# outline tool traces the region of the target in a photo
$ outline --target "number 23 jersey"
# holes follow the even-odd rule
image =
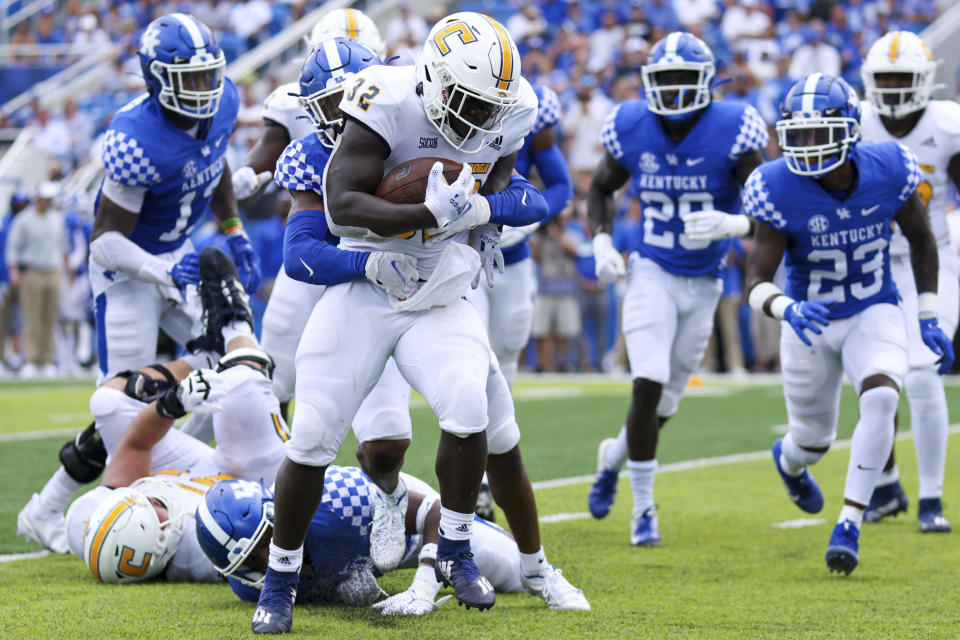
[[[829,313],[831,319],[848,317],[874,304],[885,303],[898,304],[898,294],[889,269],[889,248],[894,218],[923,179],[917,157],[910,149],[896,142],[861,143],[854,156],[858,177],[855,189],[842,200],[827,192],[816,179],[792,174],[782,158],[760,166],[751,173],[744,187],[743,204],[748,215],[787,236],[785,263],[787,276],[786,295],[799,300],[836,300]]]

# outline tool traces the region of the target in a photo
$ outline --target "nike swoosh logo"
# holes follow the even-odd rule
[[[871,214],[878,209],[880,205],[875,205],[872,207],[866,208],[862,208],[861,213],[862,216],[867,216]]]
[[[309,274],[309,277],[313,278],[312,277],[314,274],[314,270],[307,265],[307,264],[303,259],[301,256],[300,260],[304,267],[308,270]]]
[[[695,166],[699,164],[705,160],[705,157],[702,157],[693,159],[690,158],[686,159],[686,166],[691,167]]]
[[[523,194],[522,198],[521,203],[523,206],[527,206],[527,195],[528,195],[526,191],[524,191]]]
[[[865,467],[860,464],[858,464],[857,467],[858,469],[868,471],[872,471],[877,469],[875,468],[869,467]]]

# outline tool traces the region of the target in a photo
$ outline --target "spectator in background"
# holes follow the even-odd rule
[[[612,10],[606,10],[601,17],[601,26],[592,33],[589,38],[589,47],[590,53],[587,70],[592,73],[599,73],[612,63],[621,50],[624,41],[625,33],[624,27],[619,24],[616,12]]]
[[[761,115],[768,125],[772,126],[781,118],[780,107],[786,94],[794,82],[787,73],[792,59],[784,54],[776,58],[776,73],[761,85],[758,96],[757,107]],[[776,135],[771,135],[771,139],[776,139]]]
[[[717,17],[718,12],[718,8],[716,0],[674,0],[673,5],[678,19],[685,29],[690,30],[699,25],[710,21]]]
[[[547,36],[548,24],[536,3],[527,1],[520,6],[520,10],[507,21],[505,26],[519,47],[526,38]]]
[[[733,45],[742,39],[759,38],[763,37],[772,25],[769,17],[758,5],[758,0],[727,0],[727,5],[721,23],[721,32],[728,44]]]
[[[630,7],[626,28],[627,38],[637,38],[642,40],[646,44],[649,40],[650,34],[652,30],[652,26],[646,16],[643,5],[638,2],[633,2]]]
[[[567,371],[570,363],[570,343],[579,336],[581,329],[581,318],[578,300],[578,287],[576,281],[576,269],[574,261],[577,250],[573,240],[565,234],[565,226],[569,213],[568,209],[538,230],[531,239],[531,249],[538,266],[538,290],[534,302],[532,334],[537,346],[537,371],[552,372],[558,370]]]
[[[818,72],[837,77],[841,75],[841,59],[840,54],[836,47],[826,42],[826,28],[824,22],[819,19],[811,19],[807,26],[807,41],[793,52],[793,58],[788,71],[789,77],[796,81],[813,73]]]
[[[776,30],[776,38],[780,48],[781,53],[784,57],[788,57],[799,47],[806,42],[805,26],[801,18],[801,14],[795,10],[791,10],[786,13],[786,19],[778,23]]]
[[[245,41],[248,49],[256,46],[264,35],[266,28],[272,20],[272,12],[269,3],[264,0],[249,0],[242,2],[237,2],[231,7],[229,17],[229,27],[237,36]]]
[[[8,211],[0,220],[0,255],[5,256],[0,262],[0,376],[6,375],[9,371],[10,360],[7,356],[6,347],[7,338],[10,337],[14,355],[19,355],[19,319],[17,314],[18,304],[18,298],[17,291],[10,286],[10,276],[5,257],[9,234],[12,223],[16,216],[31,203],[26,191],[18,190],[11,196]]]
[[[576,88],[576,99],[565,112],[562,122],[562,128],[565,134],[565,154],[568,160],[568,166],[574,179],[575,188],[578,193],[586,193],[592,175],[604,152],[600,139],[600,135],[604,120],[613,106],[613,102],[598,89],[596,77],[591,74],[584,74],[579,76]]]
[[[53,116],[46,106],[35,100],[33,104],[34,117],[28,126],[31,131],[31,145],[54,158],[65,162],[72,168],[72,158],[71,135],[64,118]]]
[[[568,34],[581,34],[586,35],[592,33],[593,27],[590,18],[584,12],[579,3],[572,2],[566,5],[566,16],[561,25],[562,30]]]
[[[609,287],[599,282],[596,276],[592,242],[593,236],[589,228],[584,205],[582,201],[574,209],[575,214],[567,223],[566,234],[576,250],[575,259],[576,279],[579,289],[579,303],[581,315],[582,333],[579,364],[580,371],[602,371],[602,361],[607,349],[607,314],[609,306]]]
[[[88,116],[79,109],[75,98],[69,96],[63,104],[63,120],[69,135],[69,167],[80,165],[88,156],[93,141],[94,127],[93,123]]]
[[[20,373],[23,378],[47,377],[52,378],[58,374],[54,361],[54,327],[58,317],[60,284],[67,261],[67,241],[64,214],[53,206],[53,199],[60,193],[57,183],[44,182],[39,187],[35,201],[15,218],[9,232],[5,255],[12,288],[19,290],[23,318],[25,362]]]
[[[75,55],[81,56],[98,50],[111,44],[111,39],[109,34],[99,26],[99,20],[95,13],[87,13],[79,17],[77,24],[77,30],[72,39],[72,47],[71,51]]]
[[[672,0],[648,0],[645,6],[645,10],[646,18],[652,26],[668,32],[680,29],[680,23],[673,6]],[[635,3],[639,0],[631,0]]]
[[[428,26],[425,20],[418,15],[412,12],[410,2],[400,2],[398,14],[390,21],[385,32],[385,42],[392,53],[398,48],[408,48],[416,44],[421,44],[425,41],[428,31]]]

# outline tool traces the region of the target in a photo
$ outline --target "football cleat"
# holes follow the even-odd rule
[[[477,504],[475,510],[476,515],[490,522],[494,522],[494,502],[488,484],[484,482],[481,483],[477,498]]]
[[[616,497],[618,478],[618,470],[609,468],[605,462],[605,451],[617,441],[613,438],[603,439],[598,448],[597,476],[588,496],[588,507],[594,518],[602,519],[610,512]]]
[[[906,512],[908,505],[907,497],[898,480],[891,483],[876,486],[864,514],[864,522],[876,522],[887,516],[895,516],[900,512]]]
[[[248,298],[240,281],[236,266],[228,255],[218,248],[209,246],[199,252],[199,269],[201,281],[198,288],[203,311],[202,320],[204,330],[201,336],[189,342],[187,346],[191,351],[208,350],[223,354],[225,350],[222,329],[232,321],[245,321],[253,328],[253,315],[249,305]]]
[[[648,508],[638,517],[634,517],[631,522],[631,536],[630,543],[634,546],[650,546],[648,547],[660,546],[662,539],[658,530],[658,522],[655,505]]]
[[[582,591],[574,586],[562,576],[562,571],[550,563],[542,573],[534,576],[528,576],[521,574],[521,583],[527,590],[543,599],[550,609],[557,610],[590,610],[591,608]]]
[[[825,557],[828,568],[831,572],[836,571],[849,575],[858,564],[858,547],[859,529],[851,520],[844,520],[843,522],[837,523],[833,530]]]
[[[440,537],[435,567],[435,578],[445,586],[452,586],[459,605],[463,605],[468,609],[473,606],[483,611],[494,606],[496,599],[493,587],[477,566],[470,551],[469,541],[456,542]]]
[[[943,515],[942,503],[940,498],[919,499],[918,510],[918,517],[920,530],[925,533],[930,532],[950,532],[952,527]]]
[[[394,498],[377,488],[374,494],[374,506],[369,538],[370,544],[370,558],[381,572],[387,572],[397,568],[403,557],[406,550],[405,522],[408,500],[408,493],[404,480],[400,477],[396,492],[401,494],[399,498]]]
[[[63,513],[45,510],[40,504],[39,494],[34,493],[27,505],[18,513],[16,535],[24,537],[27,541],[38,543],[52,552],[64,554],[69,552],[65,519]]]
[[[780,460],[782,449],[782,439],[778,438],[772,446],[772,453],[776,468],[781,477],[790,498],[804,511],[810,513],[817,513],[822,510],[824,503],[823,496],[816,481],[805,467],[800,476],[791,476],[784,471],[780,464]]]
[[[251,629],[253,633],[264,634],[277,634],[290,632],[292,625],[292,610],[296,597],[299,574],[295,572],[284,573],[267,568],[257,607],[252,620]]]

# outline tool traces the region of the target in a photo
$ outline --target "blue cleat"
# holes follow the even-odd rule
[[[435,569],[435,578],[444,585],[453,587],[458,604],[464,605],[468,609],[474,607],[482,611],[494,606],[496,599],[493,587],[477,566],[470,551],[469,541],[452,541],[441,536],[438,545]]]
[[[950,532],[952,527],[943,515],[942,503],[940,498],[929,498],[927,499],[920,499],[918,507],[918,513],[919,525],[921,532]]]
[[[887,516],[895,516],[900,512],[906,512],[908,505],[907,497],[898,480],[891,483],[876,486],[864,514],[864,522],[876,522]]]
[[[616,497],[618,478],[618,470],[608,468],[605,461],[605,453],[607,448],[617,441],[613,437],[602,441],[599,446],[598,453],[597,477],[588,495],[588,504],[591,514],[598,519],[602,519],[610,512]]]
[[[631,545],[636,546],[647,546],[649,547],[660,546],[662,539],[658,531],[658,521],[656,511],[656,506],[651,506],[644,511],[641,516],[633,518],[631,525]]]
[[[776,468],[781,477],[789,496],[797,505],[802,510],[809,513],[817,513],[821,511],[824,505],[824,499],[817,483],[808,470],[804,469],[799,476],[791,476],[784,471],[780,464],[780,460],[782,449],[782,439],[778,438],[772,446],[772,453]]]
[[[856,525],[849,519],[837,524],[833,530],[825,557],[828,568],[831,572],[836,571],[849,575],[858,564],[858,545],[859,531]]]
[[[253,633],[264,634],[277,634],[290,632],[292,624],[292,610],[296,596],[299,574],[295,572],[278,572],[268,568],[266,573],[257,608],[252,619],[251,629]]]

